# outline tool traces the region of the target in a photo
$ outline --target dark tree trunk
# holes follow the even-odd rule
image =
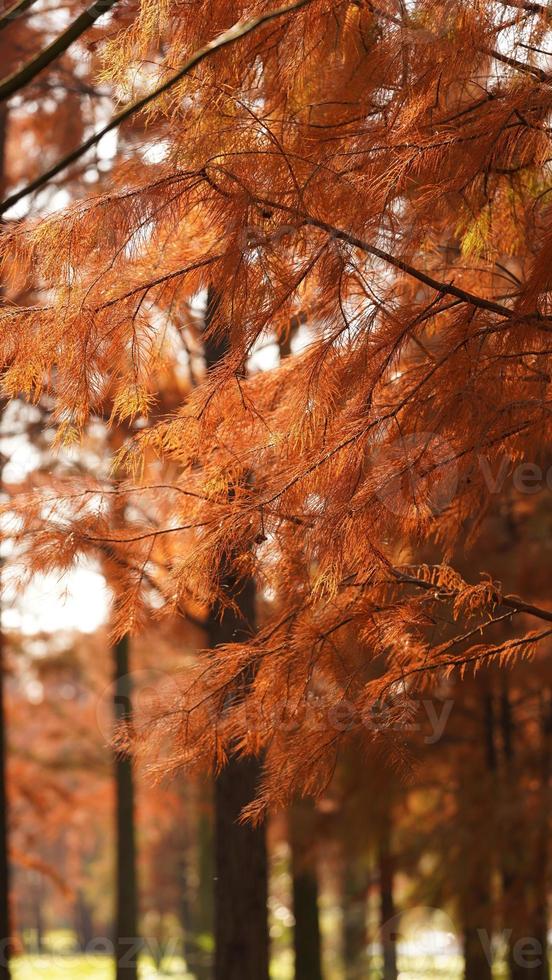
[[[213,959],[209,944],[214,932],[213,924],[214,914],[213,905],[214,855],[212,809],[212,787],[207,784],[200,784],[194,838],[187,849],[184,862],[183,877],[182,921],[184,938],[184,955],[188,971],[198,980],[211,980],[213,968]]]
[[[182,952],[186,967],[186,973],[193,973],[193,967],[195,952],[195,947],[192,920],[192,885],[190,871],[190,857],[186,848],[186,852],[181,855],[180,862],[180,882],[182,891],[180,905],[180,920],[182,932]]]
[[[359,980],[367,975],[366,951],[367,943],[366,927],[368,880],[367,870],[357,856],[345,854],[344,858],[342,896],[341,902],[342,908],[342,928],[343,956],[345,980]]]
[[[464,980],[491,980],[492,974],[491,958],[489,945],[491,937],[487,935],[482,935],[481,927],[467,924],[464,928],[463,946],[464,968]]]
[[[540,980],[540,973],[527,967],[523,952],[525,939],[531,936],[527,893],[526,870],[523,866],[522,856],[526,851],[526,840],[518,776],[515,770],[515,725],[507,679],[503,676],[500,700],[500,728],[502,747],[502,801],[501,815],[503,834],[501,851],[502,865],[501,871],[503,898],[503,925],[508,937],[507,961],[509,980]]]
[[[269,980],[269,942],[267,913],[268,879],[265,823],[254,826],[240,823],[240,815],[244,807],[255,799],[262,768],[260,759],[231,757],[215,781],[215,887],[214,892],[215,980]],[[212,609],[208,629],[210,647],[242,639],[255,629],[255,583],[250,580],[238,585],[232,574],[223,571],[223,586],[235,601],[239,611]],[[213,369],[228,352],[227,336],[205,337],[204,351],[207,370]],[[216,291],[209,288],[204,326],[208,331],[219,301]],[[237,684],[246,687],[252,678],[244,676]],[[239,696],[238,687],[234,695]]]
[[[12,940],[10,906],[10,880],[8,826],[7,752],[4,675],[5,667],[4,641],[1,624],[1,590],[0,592],[0,980],[9,980],[11,975],[10,962],[12,951]],[[0,106],[0,195],[4,195],[5,138],[6,134],[7,112],[5,106]],[[0,489],[2,482],[3,460],[0,459]],[[4,403],[0,403],[0,422],[3,414]],[[1,558],[0,560],[0,577],[1,575]]]
[[[269,948],[267,914],[268,880],[265,826],[240,823],[240,815],[244,807],[256,797],[261,772],[260,759],[232,757],[215,780],[215,887],[214,900],[215,938],[215,980],[269,980]],[[251,625],[254,617],[254,584],[249,582],[238,597],[240,607],[245,618],[238,620],[234,614],[226,611],[221,620],[213,614],[210,623],[210,643],[212,647],[239,637],[243,632],[245,622]]]
[[[215,899],[215,980],[268,980],[269,970],[267,908],[267,862],[265,832],[263,826],[253,827],[239,823],[241,810],[254,798],[258,784],[260,766],[258,760],[232,758],[215,783],[215,852],[216,874]]]
[[[34,877],[33,900],[34,910],[35,938],[35,952],[40,955],[44,950],[44,923],[43,910],[44,888],[42,879],[39,873],[35,873]]]
[[[315,862],[311,853],[314,828],[314,807],[311,800],[295,801],[290,810],[290,836],[292,867],[293,912],[295,921],[294,930],[295,980],[322,980],[321,942],[319,922],[318,891],[318,882]]]
[[[137,930],[137,896],[133,774],[131,758],[117,753],[114,760],[116,799],[116,905],[115,940],[116,980],[137,980],[137,968],[139,945]],[[115,676],[114,703],[115,718],[118,723],[131,716],[131,686],[129,674],[129,641],[126,635],[114,646],[114,672]]]
[[[382,980],[397,980],[398,973],[397,966],[396,942],[398,930],[398,919],[394,899],[393,888],[394,878],[393,857],[391,851],[391,840],[390,825],[388,821],[383,825],[378,842],[378,859],[380,898],[380,914],[382,945],[383,967]]]
[[[533,980],[550,980],[548,940],[548,889],[549,843],[550,784],[552,753],[552,692],[548,690],[541,695],[541,714],[540,718],[541,738],[541,774],[538,812],[535,830],[535,864],[532,900],[530,935],[535,939],[536,961],[526,969],[526,975]]]
[[[94,938],[92,915],[90,907],[80,888],[77,892],[75,906],[75,927],[78,945],[80,950],[84,952],[91,944]]]
[[[204,810],[199,814],[198,829],[198,849],[199,883],[195,912],[195,921],[196,948],[198,953],[196,973],[198,980],[209,980],[212,975],[213,963],[213,957],[209,950],[207,940],[214,934],[214,906],[213,881],[215,876],[214,855],[214,840],[212,814],[210,806],[208,813],[205,805],[207,801],[203,798]],[[212,802],[212,787],[210,787],[211,806]]]
[[[500,722],[503,758],[502,785],[502,815],[503,831],[502,854],[502,875],[504,920],[503,924],[508,937],[507,963],[510,980],[549,980],[548,945],[547,939],[548,923],[548,833],[551,721],[548,702],[544,698],[541,725],[541,761],[542,773],[539,817],[536,822],[528,816],[520,780],[519,765],[516,758],[516,728],[507,678],[503,676],[502,683]]]
[[[9,980],[11,974],[9,965],[12,951],[11,934],[10,899],[10,875],[8,845],[8,803],[6,761],[7,754],[4,682],[4,642],[3,635],[0,628],[0,943],[0,980]]]
[[[459,879],[461,883],[458,897],[463,936],[464,980],[492,980],[492,932],[491,915],[492,899],[491,895],[492,859],[487,846],[478,845],[480,822],[477,814],[483,811],[491,818],[493,798],[496,794],[497,778],[496,713],[492,688],[483,685],[481,696],[481,718],[482,722],[481,757],[474,757],[474,768],[472,772],[468,771],[459,781],[458,792],[459,833],[462,846],[462,865],[459,869]]]
[[[535,914],[537,939],[541,940],[543,951],[543,962],[540,980],[550,980],[550,972],[548,938],[548,898],[550,855],[549,830],[551,792],[552,744],[552,689],[548,688],[543,698],[541,721],[542,743],[542,774],[541,785],[542,801],[540,809],[540,823],[538,836],[536,878],[536,905]]]

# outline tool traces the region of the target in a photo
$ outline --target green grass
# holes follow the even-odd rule
[[[108,957],[100,955],[75,955],[61,954],[40,956],[28,955],[16,958],[13,970],[14,980],[78,980],[114,980],[113,964]],[[401,964],[401,980],[457,980],[461,975],[461,967],[458,963],[440,964],[434,970],[427,961]],[[174,960],[168,965],[166,973],[158,973],[150,961],[142,961],[140,965],[140,980],[168,980],[172,978],[182,980],[187,977],[182,961]],[[289,976],[287,969],[272,969],[275,980]],[[381,976],[379,970],[373,976]]]
[[[13,966],[14,980],[38,980],[42,978],[46,980],[52,980],[56,977],[70,977],[76,980],[113,980],[113,969],[108,960],[98,957],[94,963],[84,956],[66,956],[62,957],[42,956],[22,956],[15,959]]]
[[[105,955],[60,953],[39,956],[30,954],[16,958],[13,964],[13,980],[84,980],[115,980],[112,960]],[[462,976],[462,963],[460,957],[403,957],[399,964],[401,980],[459,980]],[[140,980],[191,980],[190,975],[185,972],[183,961],[174,956],[167,964],[166,972],[158,973],[150,959],[143,958],[140,963]],[[289,980],[292,975],[291,958],[287,957],[280,963],[273,964],[271,974],[274,980]],[[381,977],[381,970],[367,971],[366,980]],[[498,965],[494,971],[494,977],[498,980],[506,975]]]
[[[70,980],[114,980],[113,964],[110,958],[102,955],[76,955],[61,954],[57,955],[28,955],[17,957],[13,964],[13,980]],[[188,976],[185,972],[183,962],[175,959],[167,966],[167,972],[158,974],[150,960],[142,960],[140,964],[140,980],[156,980],[160,978],[167,980],[171,977],[183,980]]]

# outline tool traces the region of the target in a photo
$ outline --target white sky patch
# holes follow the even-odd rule
[[[255,349],[248,360],[248,368],[251,373],[267,371],[277,366],[279,359],[279,348],[277,342],[271,342],[265,339],[264,344],[261,340],[259,348]]]
[[[71,195],[63,188],[56,191],[42,208],[42,214],[51,214],[60,211],[69,206],[72,200]]]
[[[10,446],[8,461],[4,468],[3,479],[8,484],[24,480],[25,477],[40,465],[41,457],[40,453],[36,447],[21,439],[18,444]],[[15,443],[15,439],[11,442]]]
[[[146,161],[151,164],[155,164],[160,163],[167,157],[169,149],[169,144],[167,140],[162,140],[150,144],[143,149],[143,156]]]
[[[103,576],[91,566],[82,566],[61,579],[55,575],[37,575],[29,585],[3,610],[2,617],[3,625],[8,629],[16,629],[27,636],[42,632],[53,633],[60,631],[76,631],[92,633],[105,623],[111,602],[111,597]]]
[[[24,198],[16,204],[6,210],[4,220],[10,221],[8,220],[18,221],[25,217],[29,211],[29,206],[28,199]],[[14,191],[19,191],[23,186],[22,182],[21,184],[15,186]]]
[[[96,149],[97,157],[101,160],[111,160],[116,156],[118,143],[118,129],[113,129],[102,137],[98,143]]]

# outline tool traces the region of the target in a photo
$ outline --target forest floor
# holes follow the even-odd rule
[[[13,980],[63,980],[67,978],[74,980],[113,980],[114,974],[112,962],[108,957],[97,955],[29,955],[16,958],[13,965]],[[462,964],[459,957],[451,957],[449,961],[437,964],[429,965],[426,957],[420,958],[409,957],[408,961],[400,964],[400,980],[459,980],[462,976]],[[166,972],[158,973],[151,962],[143,961],[140,966],[140,980],[191,980],[190,974],[186,974],[183,961],[175,960]],[[286,967],[280,968],[276,963],[272,973],[273,980],[291,980],[292,975]],[[498,980],[506,975],[498,966],[493,976]],[[376,979],[381,975],[379,969],[368,975],[365,980]],[[339,974],[328,975],[328,980],[339,980]]]
[[[114,980],[114,971],[111,959],[105,956],[85,954],[81,955],[30,955],[17,957],[13,964],[13,980],[63,980],[67,978],[73,980]],[[168,972],[159,973],[151,962],[140,963],[140,980],[157,980],[157,978],[185,980],[191,976],[185,972],[183,961],[173,964]]]

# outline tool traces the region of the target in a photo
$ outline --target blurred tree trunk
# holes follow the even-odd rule
[[[477,847],[477,822],[479,818],[477,807],[475,809],[476,819],[474,819],[474,800],[469,781],[478,778],[478,773],[472,774],[468,772],[464,781],[459,779],[459,801],[458,805],[463,842],[462,853],[461,883],[459,903],[463,935],[464,980],[491,980],[492,973],[491,940],[492,936],[491,913],[492,902],[491,889],[492,866],[488,849]],[[482,753],[480,786],[474,790],[482,794],[482,808],[490,815],[497,777],[496,724],[494,700],[491,687],[484,687],[481,694],[482,728]]]
[[[10,969],[11,947],[10,880],[8,826],[7,748],[4,677],[6,668],[4,642],[1,621],[1,578],[0,579],[0,980],[9,980],[11,974]],[[7,114],[6,108],[3,104],[0,108],[0,195],[4,195],[5,143],[6,136]],[[0,488],[3,480],[3,458],[0,457]],[[3,416],[4,402],[0,406],[0,422]],[[0,576],[1,576],[2,560],[0,556]]]
[[[40,955],[44,950],[44,925],[43,908],[44,888],[41,874],[36,872],[34,876],[34,880],[33,897],[35,933],[35,952]]]
[[[541,805],[539,811],[540,818],[538,827],[535,884],[535,910],[534,917],[536,938],[540,942],[543,952],[543,960],[541,972],[541,980],[550,980],[550,964],[548,956],[548,875],[550,860],[550,771],[552,760],[552,690],[550,686],[543,694],[541,706],[541,757],[542,761],[541,778]]]
[[[259,759],[231,756],[227,764],[215,780],[215,901],[214,908],[215,930],[215,980],[269,980],[269,947],[267,913],[268,879],[265,826],[240,823],[242,809],[256,797],[261,771],[261,763]],[[244,622],[254,625],[255,584],[249,581],[237,596],[234,582],[228,577],[228,583],[244,617],[240,621],[234,613],[226,611],[222,617],[212,614],[209,626],[210,646],[235,640],[243,630]]]
[[[314,814],[314,806],[310,800],[296,800],[290,808],[290,841],[292,865],[293,910],[295,922],[294,933],[295,980],[322,980],[322,963],[318,897],[318,882],[316,868],[313,862],[308,860],[308,852],[312,845]],[[284,361],[291,353],[292,341],[299,327],[299,319],[293,316],[286,335],[278,341],[280,361]]]
[[[116,904],[115,941],[116,980],[137,980],[137,964],[138,958],[136,857],[134,803],[134,784],[131,758],[116,752],[114,763],[116,799]],[[129,674],[129,636],[124,636],[114,646],[114,710],[116,722],[120,722],[131,717],[131,684]]]
[[[198,952],[198,968],[196,972],[198,980],[209,980],[212,974],[212,955],[208,948],[208,940],[213,937],[214,926],[213,880],[215,875],[214,858],[214,842],[212,812],[212,803],[213,787],[204,788],[200,802],[201,806],[198,823],[198,847],[199,883],[195,912],[195,921],[194,928],[196,939],[196,948]],[[207,808],[207,792],[209,792],[209,812]]]
[[[6,760],[6,728],[4,682],[5,661],[4,654],[4,637],[0,628],[0,944],[0,980],[10,980],[11,930],[10,905],[10,877],[8,843],[8,802]]]
[[[79,949],[84,952],[90,945],[94,938],[94,932],[91,908],[84,895],[80,887],[77,891],[75,905],[75,930]]]
[[[215,888],[214,892],[215,980],[269,980],[269,942],[267,913],[268,877],[265,825],[242,824],[239,819],[243,808],[255,798],[260,779],[262,766],[260,759],[231,756],[225,768],[215,779]],[[213,609],[208,618],[209,647],[238,640],[255,629],[255,583],[250,580],[238,585],[232,573],[223,569],[223,586],[233,598],[239,611]],[[228,351],[226,336],[218,338],[204,337],[204,352],[207,371],[213,369]],[[204,326],[208,329],[218,303],[216,290],[209,288]],[[246,686],[251,680],[245,676],[241,682]]]
[[[502,748],[502,796],[501,817],[503,828],[503,835],[501,851],[501,871],[503,898],[503,924],[507,938],[507,961],[510,980],[536,979],[541,973],[528,968],[521,953],[524,944],[524,940],[531,935],[530,920],[527,898],[526,870],[523,866],[523,856],[526,852],[525,832],[518,774],[516,773],[515,742],[516,732],[507,678],[503,676],[501,680],[500,711],[500,728]]]
[[[480,927],[473,925],[464,925],[463,940],[464,976],[465,980],[490,980],[492,973],[486,940],[482,941]]]
[[[190,872],[191,860],[187,847],[180,857],[180,876],[182,891],[181,896],[180,911],[182,935],[182,954],[185,962],[186,972],[196,975],[193,968],[196,949],[195,948],[194,935],[192,923],[193,893],[193,881]]]
[[[292,872],[293,911],[295,921],[294,930],[295,980],[322,980],[321,940],[319,923],[318,884],[316,866],[311,853],[314,834],[314,803],[310,800],[297,800],[291,805],[289,819]]]
[[[534,980],[550,980],[548,937],[548,888],[549,854],[550,786],[552,754],[552,691],[548,689],[541,694],[540,717],[540,750],[541,776],[539,792],[536,833],[534,888],[531,931],[541,951],[540,963],[527,973]]]
[[[345,853],[343,857],[342,914],[343,959],[344,963],[345,980],[359,980],[366,975],[368,967],[366,961],[366,948],[367,944],[366,927],[368,883],[368,874],[366,868],[357,855]]]
[[[393,857],[391,851],[391,837],[390,814],[388,814],[388,820],[384,818],[379,836],[377,857],[379,874],[380,900],[380,917],[382,944],[383,966],[382,980],[397,980],[398,975],[397,966],[396,941],[398,926],[398,921],[393,892],[394,874]]]
[[[549,980],[550,974],[548,958],[548,858],[550,771],[552,727],[551,708],[548,692],[542,697],[540,727],[540,783],[538,791],[538,813],[536,819],[528,815],[526,798],[522,792],[521,775],[516,757],[516,729],[507,677],[502,675],[501,712],[500,716],[503,756],[502,815],[504,834],[502,850],[502,873],[504,925],[508,939],[507,963],[510,980]],[[527,857],[528,851],[531,856],[528,867]]]
[[[213,965],[209,944],[213,936],[213,893],[214,869],[212,805],[212,786],[202,781],[198,789],[198,794],[194,828],[194,838],[190,843],[184,864],[183,901],[182,911],[184,943],[184,954],[188,972],[199,980],[211,980]]]

